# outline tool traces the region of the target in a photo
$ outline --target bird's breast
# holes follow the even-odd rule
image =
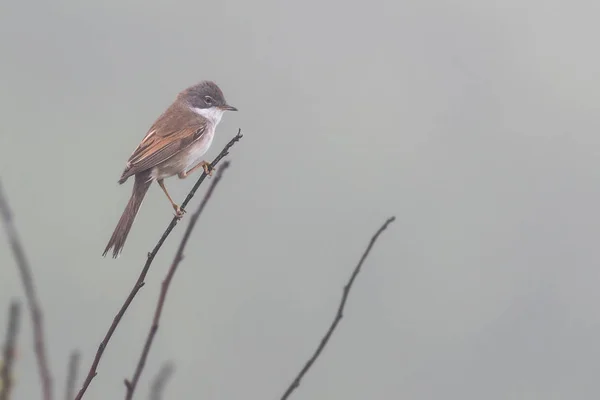
[[[210,124],[202,136],[193,143],[168,159],[153,168],[152,173],[153,179],[163,179],[189,170],[203,160],[203,157],[210,147],[214,138],[215,126]]]
[[[185,150],[186,152],[185,158],[186,160],[186,170],[188,170],[196,165],[201,161],[202,161],[203,157],[210,147],[214,138],[215,128],[214,130],[214,125],[210,124],[207,128],[205,133],[195,142]]]

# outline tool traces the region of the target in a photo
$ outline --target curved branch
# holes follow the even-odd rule
[[[282,396],[280,400],[286,400],[299,385],[301,380],[312,366],[328,343],[338,324],[343,317],[343,314],[347,299],[353,284],[363,264],[370,252],[373,246],[381,234],[396,218],[392,216],[385,221],[385,222],[372,237],[368,245],[343,290],[343,294],[336,314],[329,328],[321,340],[319,345],[292,382],[288,387]]]

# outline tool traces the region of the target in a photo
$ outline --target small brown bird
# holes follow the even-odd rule
[[[207,174],[211,175],[210,164],[202,159],[212,143],[216,129],[225,111],[238,111],[235,107],[228,105],[221,90],[213,81],[203,81],[180,92],[173,103],[169,107],[155,122],[129,159],[118,183],[123,184],[129,177],[134,176],[134,184],[131,197],[103,253],[103,257],[113,247],[113,257],[117,258],[122,250],[137,213],[152,182],[156,180],[166,195],[179,218],[184,214],[179,206],[171,198],[163,182],[164,178],[176,175],[182,180],[197,169],[202,167]]]

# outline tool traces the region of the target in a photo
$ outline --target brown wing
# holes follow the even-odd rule
[[[177,154],[197,140],[203,135],[206,129],[206,120],[193,112],[188,108],[176,102],[160,116],[150,129],[142,141],[130,157],[127,163],[127,166],[121,177],[120,182],[124,182],[129,177],[138,173],[152,168]]]

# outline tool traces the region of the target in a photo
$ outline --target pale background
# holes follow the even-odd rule
[[[101,1],[1,1],[0,6],[0,173],[29,254],[46,317],[46,328],[57,398],[62,397],[68,354],[74,347],[83,351],[82,367],[87,369],[100,341],[173,212],[157,186],[151,188],[120,260],[104,259],[100,255],[130,195],[131,183],[116,185],[125,161],[154,120],[181,89],[202,79],[214,79],[240,112],[226,115],[208,157],[212,159],[240,126],[246,137],[231,152],[232,165],[193,236],[184,261],[173,282],[163,320],[136,398],[147,398],[149,382],[164,361],[173,360],[178,366],[165,394],[171,399],[277,399],[316,345],[337,307],[342,286],[374,230],[392,213],[399,218],[381,238],[357,283],[338,333],[294,396],[298,399],[588,399],[600,397],[600,211],[600,56],[598,52],[600,5],[598,1],[515,0],[345,1]],[[86,399],[123,398],[123,379],[131,376],[149,326],[159,287],[185,226],[179,225],[155,262],[142,289],[110,343]],[[21,333],[15,399],[40,398],[27,314]],[[3,239],[0,248],[0,332],[3,336],[9,299],[24,297],[11,254]],[[195,180],[167,182],[174,197],[181,202]]]

